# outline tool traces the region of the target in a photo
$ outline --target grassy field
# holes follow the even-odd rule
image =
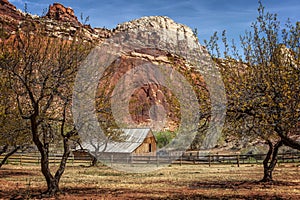
[[[52,199],[300,199],[300,167],[296,164],[282,164],[276,168],[274,175],[275,182],[267,184],[258,182],[262,177],[262,165],[241,165],[240,167],[228,165],[214,165],[210,167],[206,165],[173,165],[153,172],[145,173],[128,173],[116,171],[105,166],[93,167],[68,166],[60,184],[61,192],[58,196]],[[30,166],[6,165],[0,171],[0,199],[33,199],[38,197],[37,194],[44,190],[46,185],[37,165]]]

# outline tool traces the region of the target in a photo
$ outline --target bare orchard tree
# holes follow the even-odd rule
[[[225,48],[224,59],[216,59],[222,72],[227,91],[228,101],[227,123],[226,127],[230,129],[235,134],[241,137],[260,138],[268,144],[269,149],[264,161],[264,176],[262,182],[273,181],[272,173],[277,163],[277,156],[279,148],[283,145],[298,149],[300,149],[299,135],[300,101],[300,64],[299,60],[300,56],[300,23],[298,22],[294,25],[288,22],[282,30],[276,14],[266,13],[261,2],[259,2],[257,22],[252,23],[252,31],[246,31],[245,35],[241,37],[241,49],[244,51],[242,55],[237,52],[238,48],[233,44],[231,47],[231,52],[226,37],[225,32],[223,32],[222,40]],[[216,41],[217,37],[216,33],[208,44],[208,49],[212,51],[218,52],[220,48],[216,48]]]
[[[78,66],[81,60],[85,58],[91,47],[90,43],[84,41],[81,35],[77,35],[71,40],[65,40],[58,38],[52,38],[44,34],[42,30],[36,30],[33,35],[31,31],[21,31],[12,36],[7,40],[1,43],[1,54],[0,63],[1,69],[6,71],[9,75],[13,96],[12,100],[16,105],[20,118],[28,124],[33,143],[35,144],[41,156],[41,170],[47,183],[47,190],[44,194],[53,195],[59,191],[59,181],[65,169],[66,163],[70,152],[69,143],[71,138],[76,134],[76,130],[73,125],[70,108],[71,106],[72,88]],[[59,167],[53,174],[49,167],[49,162],[50,144],[56,141],[62,141],[62,149],[63,153]]]

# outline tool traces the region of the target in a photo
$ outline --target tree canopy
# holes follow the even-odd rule
[[[293,148],[300,149],[299,119],[300,115],[300,44],[299,40],[300,34],[300,21],[293,25],[288,21],[282,29],[276,15],[265,11],[264,7],[260,1],[259,3],[257,20],[251,26],[251,30],[247,30],[243,36],[240,36],[241,48],[238,48],[233,41],[231,49],[228,44],[225,30],[222,34],[222,40],[225,48],[224,59],[219,58],[215,58],[222,73],[226,87],[228,102],[227,122],[225,131],[235,134],[241,137],[248,137],[252,138],[259,137],[267,142],[269,146],[269,151],[264,163],[265,165],[265,175],[264,180],[272,179],[272,171],[275,167],[278,148],[284,144],[285,145]],[[217,45],[218,34],[216,32],[209,42],[205,42],[211,53],[220,51]],[[237,51],[242,48],[242,54]]]

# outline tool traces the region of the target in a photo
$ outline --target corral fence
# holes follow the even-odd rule
[[[208,164],[209,166],[213,164],[227,164],[236,165],[238,166],[242,164],[261,164],[267,155],[265,154],[215,154],[210,154],[206,155],[186,155],[177,160],[176,161],[177,164]],[[300,163],[300,151],[296,151],[298,152],[293,152],[279,153],[277,157],[277,162],[278,164],[283,163]]]
[[[210,165],[223,164],[229,164],[239,166],[243,164],[258,164],[262,163],[266,155],[267,154],[234,154],[230,155],[220,154],[209,154],[205,155],[189,153],[184,153],[179,156],[160,155],[154,156],[141,155],[137,155],[115,156],[111,155],[108,157],[100,159],[101,161],[108,165],[112,165],[115,163],[143,164],[153,164],[157,165],[164,164],[177,164],[181,165],[186,164],[202,164],[212,166]],[[37,153],[16,153],[7,160],[7,164],[14,164],[25,165],[40,164],[40,155]],[[300,150],[295,152],[290,152],[282,153],[278,154],[278,164],[283,163],[300,163]],[[90,165],[92,161],[92,157],[87,154],[84,154],[79,157],[70,156],[68,160],[68,165],[82,165],[86,166]],[[60,162],[61,154],[53,154],[49,155],[49,165],[58,165]],[[0,155],[0,159],[3,159],[4,155]]]

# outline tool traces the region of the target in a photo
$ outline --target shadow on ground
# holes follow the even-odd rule
[[[35,175],[35,173],[23,171],[21,170],[14,170],[10,169],[0,168],[0,177],[2,178],[11,177],[26,176],[30,176]]]
[[[230,195],[226,194],[225,195],[221,192],[229,189],[238,190],[246,189],[250,191],[255,188],[270,188],[274,186],[299,186],[299,183],[276,181],[270,183],[254,182],[247,181],[241,182],[233,181],[235,182],[220,182],[216,181],[214,182],[195,182],[187,186],[185,189],[171,190],[164,191],[163,189],[157,188],[153,189],[152,191],[144,189],[135,189],[119,188],[115,189],[109,188],[84,187],[62,188],[61,193],[51,199],[151,199],[155,200],[162,199],[183,199],[187,200],[198,199],[217,199],[215,200],[224,199],[273,199],[298,199],[299,196],[295,196],[283,197],[268,193],[258,194],[254,194],[250,192],[244,194],[238,193]],[[40,190],[33,190],[29,191],[22,189],[24,190],[15,191],[9,194],[5,194],[0,191],[0,198],[7,199],[47,199],[47,196],[42,196]],[[211,195],[203,194],[197,191],[205,190],[207,191],[217,189],[221,191],[217,194],[213,193],[209,194]]]

